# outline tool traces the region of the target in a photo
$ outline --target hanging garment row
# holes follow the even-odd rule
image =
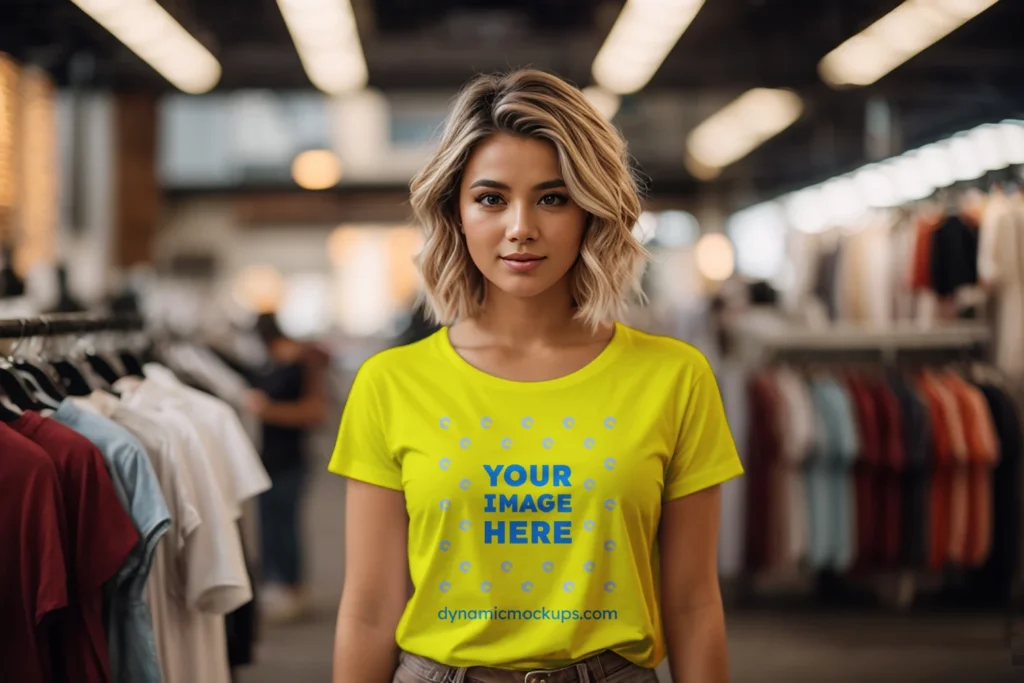
[[[186,384],[164,364],[140,361],[131,351],[93,354],[91,358],[36,358],[0,365],[0,554],[0,655],[6,680],[47,683],[57,680],[78,683],[230,683],[229,627],[225,617],[252,603],[253,590],[239,527],[243,503],[269,489],[270,480],[234,409],[220,399]]]
[[[964,374],[948,368],[931,368],[905,372],[822,367],[806,370],[784,365],[754,372],[748,384],[749,415],[745,552],[748,571],[759,573],[782,570],[831,571],[854,574],[892,569],[941,570],[947,567],[984,568],[1006,587],[1013,581],[1021,545],[1018,504],[1021,497],[1022,414],[1005,382],[992,369],[976,366]]]
[[[815,234],[792,232],[787,236],[788,259],[794,267],[793,289],[787,295],[789,306],[797,310],[821,310],[823,318],[884,328],[895,320],[932,324],[936,318],[981,317],[990,301],[996,340],[994,364],[1017,382],[1024,382],[1024,356],[1018,352],[1024,340],[1024,192],[1020,188],[995,186],[987,193],[975,188],[953,196],[945,205],[928,201],[898,209],[873,212],[856,223]]]

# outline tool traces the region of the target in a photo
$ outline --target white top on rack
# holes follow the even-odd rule
[[[969,321],[935,324],[926,328],[913,323],[895,323],[884,328],[845,323],[836,323],[823,328],[803,327],[772,312],[753,310],[738,314],[729,326],[738,343],[766,350],[892,350],[965,348],[985,343],[990,339],[990,328],[984,323]]]

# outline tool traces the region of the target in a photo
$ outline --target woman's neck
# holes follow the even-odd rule
[[[527,298],[511,296],[490,287],[482,311],[473,320],[465,321],[477,334],[494,342],[522,348],[532,345],[548,345],[563,342],[578,343],[582,336],[590,337],[590,332],[583,323],[575,319],[575,308],[571,294],[568,289],[554,288],[537,297]]]

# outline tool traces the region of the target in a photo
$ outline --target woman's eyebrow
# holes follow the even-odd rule
[[[508,190],[512,189],[506,184],[498,181],[487,179],[481,179],[472,183],[469,189],[473,189],[479,187],[486,187],[494,189]],[[563,179],[554,179],[540,183],[534,187],[534,190],[543,190],[567,187]]]

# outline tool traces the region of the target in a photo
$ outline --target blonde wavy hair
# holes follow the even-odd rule
[[[427,313],[436,323],[449,325],[458,319],[471,318],[481,310],[485,289],[485,279],[472,261],[460,227],[458,197],[465,166],[477,144],[498,132],[547,140],[555,146],[563,179],[573,200],[589,214],[580,253],[570,276],[577,318],[593,328],[621,316],[632,294],[642,301],[641,276],[649,255],[632,231],[641,213],[638,185],[631,168],[624,141],[613,126],[591,105],[582,92],[555,76],[536,70],[519,70],[508,74],[478,76],[460,92],[446,121],[438,147],[426,165],[411,182],[411,202],[415,217],[426,233],[425,245],[417,260],[423,281]]]

